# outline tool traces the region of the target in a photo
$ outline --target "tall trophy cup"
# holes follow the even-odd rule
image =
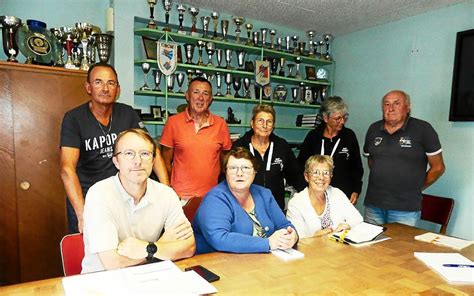
[[[223,96],[222,92],[221,94],[222,77],[223,76],[220,72],[216,72],[215,74],[216,78],[216,81],[217,91],[215,95],[216,96]]]
[[[258,47],[259,43],[260,36],[260,32],[256,31],[255,30],[252,34],[252,38],[253,44],[255,47]]]
[[[300,79],[301,79],[300,69],[300,65],[302,61],[302,58],[299,56],[295,58],[296,70],[295,78]]]
[[[212,39],[219,39],[217,32],[218,28],[218,23],[219,13],[217,12],[212,12],[211,17],[213,20],[213,26],[214,30]]]
[[[147,0],[148,4],[150,7],[150,18],[147,25],[147,28],[154,29],[156,29],[156,24],[154,20],[154,8],[156,4],[156,0]]]
[[[182,87],[184,82],[185,76],[185,74],[181,72],[179,72],[178,74],[177,72],[176,78],[177,84],[179,88],[178,91],[178,93],[183,93]]]
[[[330,44],[333,40],[334,39],[333,35],[329,34],[324,34],[323,37],[324,41],[326,45],[326,51],[324,57],[327,60],[332,60],[332,57],[330,53]]]
[[[0,16],[0,22],[2,26],[2,36],[4,53],[8,56],[7,62],[19,62],[16,58],[19,52],[18,44],[16,42],[15,36],[18,30],[22,24],[21,19],[14,16]]]
[[[114,37],[113,35],[107,34],[96,34],[96,46],[98,51],[99,61],[103,63],[107,63],[110,57],[112,48],[112,44]]]
[[[202,16],[201,19],[203,27],[203,38],[209,38],[208,36],[208,32],[210,20],[210,17],[208,16]]]
[[[187,9],[185,5],[179,4],[177,4],[178,16],[179,24],[178,33],[181,34],[186,35],[186,33],[183,28],[184,14],[185,13]]]
[[[239,93],[241,86],[241,77],[234,76],[232,79],[232,81],[235,93],[234,96],[236,98],[241,98],[241,95]]]
[[[278,74],[280,76],[284,77],[285,75],[284,67],[285,65],[285,58],[283,57],[281,57],[279,61],[280,70]]]
[[[238,66],[239,70],[245,71],[244,66],[245,61],[246,51],[242,50],[243,49],[239,49],[236,51],[237,57]]]
[[[227,36],[228,32],[229,22],[228,20],[221,20],[221,26],[223,38],[223,41],[227,41]]]
[[[244,93],[244,97],[247,98],[251,98],[250,87],[250,78],[246,77],[244,78],[243,79]]]
[[[141,68],[144,74],[144,83],[140,88],[141,91],[147,91],[151,90],[147,83],[147,80],[148,74],[151,68],[149,63],[142,63]]]
[[[271,29],[273,30],[270,30],[270,48],[273,49],[275,48],[274,44],[275,40],[275,38],[277,31],[275,29]]]
[[[232,49],[225,49],[225,53],[226,67],[228,69],[232,69],[231,63],[232,61]]]
[[[316,31],[314,30],[307,30],[306,33],[308,37],[308,55],[311,57],[315,57],[314,42],[314,38],[316,34]]]
[[[240,27],[244,22],[245,24],[245,18],[241,17],[234,16],[232,19],[233,20],[236,27],[235,31],[236,37],[236,43],[240,43],[240,35],[241,31]]]
[[[260,31],[261,31],[262,39],[262,47],[266,47],[266,35],[268,31],[268,29],[266,28],[261,28]]]
[[[63,67],[64,65],[64,60],[63,58],[64,54],[64,50],[62,46],[62,38],[63,34],[60,28],[51,28],[50,31],[52,34],[56,39],[55,45],[56,49],[56,57],[54,62],[54,66],[59,67]]]
[[[155,86],[153,90],[159,92],[161,91],[160,87],[160,83],[162,75],[162,72],[158,69],[154,69],[153,68],[152,73],[154,80]]]
[[[214,67],[214,65],[212,63],[212,57],[216,49],[215,47],[215,43],[213,42],[207,42],[206,45],[206,51],[208,55],[208,62],[207,66],[210,67]]]
[[[247,30],[247,40],[246,44],[247,46],[251,46],[252,44],[252,34],[253,24],[249,23],[248,22],[245,26]]]
[[[232,97],[231,90],[232,78],[232,74],[230,73],[226,73],[225,76],[226,89],[226,93],[225,96],[230,97]]]
[[[171,30],[171,28],[169,24],[169,17],[170,17],[169,13],[172,8],[172,0],[162,0],[162,4],[165,11],[165,25],[163,29],[163,31],[167,31],[170,32]]]
[[[299,36],[297,35],[293,35],[291,38],[293,42],[293,53],[296,54],[297,54],[299,50],[298,46],[298,42]]]
[[[192,60],[193,58],[195,45],[193,44],[184,44],[186,60],[186,64],[193,64]]]
[[[196,44],[198,48],[199,57],[198,60],[198,66],[205,66],[205,65],[202,58],[203,49],[206,45],[206,42],[202,40],[198,40],[196,43]]]
[[[290,44],[291,36],[286,36],[285,39],[285,50],[286,52],[290,52]]]
[[[197,34],[196,22],[196,18],[199,13],[199,8],[193,7],[189,7],[188,10],[189,14],[191,14],[192,25],[191,30],[191,35],[194,36],[199,36],[198,32]]]
[[[64,67],[67,69],[76,69],[76,68],[73,63],[72,58],[73,39],[75,34],[75,32],[74,28],[70,27],[60,27],[60,31],[62,32],[62,38],[61,40],[65,49],[66,49],[66,61]]]
[[[224,53],[223,49],[217,48],[216,51],[216,57],[217,63],[217,67],[219,68],[223,67],[221,65],[223,57],[223,51]]]
[[[82,45],[82,52],[83,56],[81,62],[80,68],[81,70],[88,71],[89,68],[91,64],[90,61],[89,57],[87,54],[88,52],[89,38],[91,34],[92,30],[92,25],[88,23],[76,23],[76,29],[78,33],[78,37]]]

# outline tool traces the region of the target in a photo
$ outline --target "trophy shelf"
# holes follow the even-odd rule
[[[178,63],[177,67],[177,71],[185,71],[188,69],[200,70],[207,74],[210,73],[214,73],[218,72],[223,73],[230,73],[235,76],[242,77],[254,78],[255,74],[253,72],[249,72],[236,69],[231,69],[215,67],[193,65],[193,64]],[[286,84],[297,85],[302,82],[308,85],[316,86],[317,85],[331,86],[331,83],[327,81],[315,80],[309,80],[300,78],[290,77],[285,77],[277,75],[271,75],[271,81],[277,83],[282,83]],[[150,59],[141,59],[139,60],[135,60],[134,64],[138,67],[143,63],[148,63],[158,69],[157,61]]]
[[[213,101],[227,102],[238,103],[248,103],[255,104],[264,102],[270,105],[277,106],[282,106],[292,108],[299,108],[316,109],[320,108],[320,105],[315,105],[301,104],[286,102],[275,101],[265,100],[260,101],[256,99],[240,98],[231,97],[223,96],[213,96]],[[169,98],[180,99],[184,99],[184,93],[168,92],[162,92],[150,90],[146,91],[139,90],[134,92],[135,95],[155,97],[163,98],[163,100],[166,96]]]
[[[286,126],[276,126],[273,128],[278,129],[298,130],[310,130],[314,128],[315,127],[304,127]],[[144,121],[142,122],[146,125],[163,125],[163,127],[166,123],[166,121]],[[228,127],[239,128],[248,128],[251,126],[248,124],[228,124],[227,123]]]

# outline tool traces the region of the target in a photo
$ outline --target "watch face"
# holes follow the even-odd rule
[[[317,71],[316,75],[317,79],[322,79],[327,80],[328,78],[328,72],[327,70],[323,68],[319,68]]]
[[[146,250],[148,254],[148,257],[146,257],[151,259],[153,256],[157,251],[157,247],[154,243],[150,242],[147,246]]]

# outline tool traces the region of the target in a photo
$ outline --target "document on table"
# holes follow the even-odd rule
[[[216,293],[217,289],[193,271],[183,272],[171,261],[164,261],[156,263],[114,270],[87,274],[63,278],[62,281],[66,295],[123,295],[127,294],[131,295],[144,294],[203,294]]]
[[[447,236],[429,232],[424,234],[413,237],[417,240],[432,243],[438,245],[449,247],[458,250],[460,250],[464,248],[469,246],[474,243],[473,241],[466,240]]]
[[[271,250],[271,253],[276,256],[286,261],[300,259],[304,258],[304,253],[301,252],[291,248],[289,249],[282,250],[282,249]]]
[[[446,280],[451,283],[474,283],[474,268],[465,266],[471,266],[474,264],[472,261],[458,253],[429,253],[415,252],[414,255],[416,258],[422,261],[432,269],[441,275]],[[451,267],[443,266],[447,264],[453,266],[459,265],[459,267]]]
[[[331,236],[337,240],[340,240],[344,242],[351,243],[355,244],[374,240],[378,236],[384,231],[384,227],[364,222],[362,222],[349,230],[348,231],[344,231],[333,233]]]

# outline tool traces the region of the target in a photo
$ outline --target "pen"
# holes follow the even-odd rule
[[[443,267],[447,267],[464,268],[474,268],[474,265],[472,264],[443,264]]]

